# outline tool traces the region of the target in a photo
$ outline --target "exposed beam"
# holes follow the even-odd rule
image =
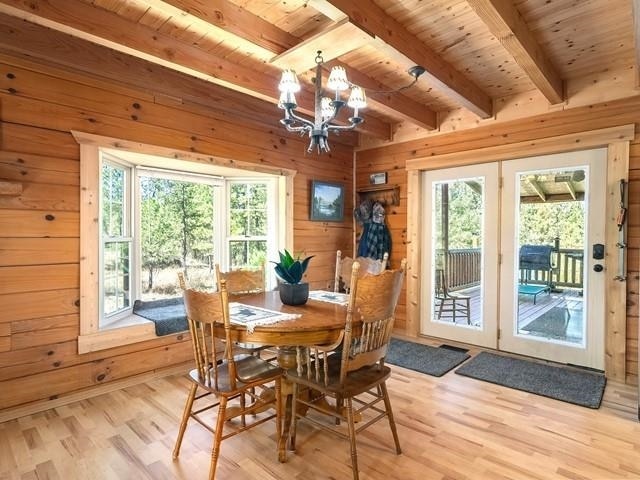
[[[97,8],[78,0],[56,0],[55,5],[47,0],[0,0],[0,12],[21,18],[143,59],[273,103],[278,101],[278,75],[270,72],[262,73],[250,68],[239,65],[222,58],[214,56],[200,49],[143,25],[127,20],[112,12]],[[374,118],[370,118],[360,126],[359,130],[376,137],[386,139],[391,138],[391,125]],[[312,91],[301,91],[297,97],[301,112],[313,115],[314,97]]]
[[[227,0],[145,0],[149,5],[169,15],[186,18],[191,22],[205,27],[222,29],[249,43],[262,47],[266,53],[280,55],[304,41]],[[327,66],[341,65],[346,69],[352,82],[364,88],[373,107],[391,115],[397,115],[410,122],[427,129],[434,129],[438,126],[436,112],[400,93],[388,94],[375,93],[375,91],[387,91],[391,88],[337,60],[327,61],[331,54],[325,49],[324,55]],[[339,12],[338,22],[347,18],[343,13]],[[329,8],[334,9],[331,5],[325,3]],[[311,60],[316,56],[314,51]]]
[[[482,118],[489,118],[492,114],[492,99],[478,87],[445,61],[434,51],[421,42],[400,23],[386,14],[384,10],[371,0],[312,0],[311,5],[318,9],[331,15],[331,18],[337,18],[337,13],[331,14],[328,9],[318,2],[327,2],[348,17],[351,22],[363,30],[376,37],[380,42],[380,48],[388,50],[391,55],[404,61],[405,65],[420,65],[426,69],[425,75],[433,86],[464,107]]]
[[[318,51],[322,51],[322,55],[325,61],[332,60],[361,47],[372,41],[372,37],[344,19],[343,21],[339,22],[303,41],[271,59],[271,63],[281,68],[292,68],[298,72],[302,72],[314,68],[316,64],[315,59]]]
[[[527,181],[541,200],[543,201],[541,202],[546,202],[547,200],[547,196],[543,189],[541,185],[538,181],[536,176],[528,176]]]
[[[535,39],[531,31],[511,0],[468,0],[468,2],[492,33],[512,56],[516,62],[525,72],[551,104],[557,104],[563,102],[563,83],[555,69]]]
[[[572,181],[567,181],[565,182],[564,182],[573,200],[577,200],[577,197],[575,188]]]

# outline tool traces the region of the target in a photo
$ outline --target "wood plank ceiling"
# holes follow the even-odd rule
[[[396,122],[405,121],[426,129],[438,129],[438,112],[464,108],[481,118],[492,117],[494,99],[537,89],[551,105],[565,101],[564,81],[615,68],[631,68],[635,66],[634,29],[631,0],[258,0],[0,0],[0,14],[18,17],[247,94],[275,104],[278,99],[277,85],[282,67],[296,67],[304,87],[297,100],[303,112],[313,111],[312,68],[316,50],[322,49],[327,66],[344,65],[350,80],[366,89],[370,105],[364,113],[365,121],[358,129],[362,134],[390,140]],[[398,93],[382,93],[411,83],[407,68],[419,64],[427,70],[415,85]]]

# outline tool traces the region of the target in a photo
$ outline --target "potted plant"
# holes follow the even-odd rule
[[[308,283],[302,282],[302,278],[308,266],[310,260],[313,256],[302,259],[298,255],[295,259],[286,249],[282,252],[279,252],[279,262],[271,262],[275,264],[274,270],[280,280],[279,285],[280,298],[283,304],[290,305],[300,305],[305,304],[308,299],[309,287]]]

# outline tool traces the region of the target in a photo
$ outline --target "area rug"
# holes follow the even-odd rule
[[[526,360],[499,355],[487,352],[481,352],[463,366],[457,369],[455,373],[476,379],[540,395],[578,405],[595,409],[599,408],[603,396],[606,380],[603,374],[567,367],[544,364]]]
[[[447,348],[434,347],[392,338],[386,358],[386,362],[392,364],[437,377],[441,376],[461,363],[470,357],[467,353]]]
[[[570,314],[567,308],[553,307],[539,317],[522,327],[522,330],[529,332],[537,336],[542,336],[547,338],[560,339],[566,339],[567,333],[567,328],[570,318]]]

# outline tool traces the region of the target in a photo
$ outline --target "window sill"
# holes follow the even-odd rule
[[[145,319],[136,315],[131,315],[111,324],[98,332],[78,336],[78,353],[81,354],[122,346],[158,338],[155,332],[155,326],[153,322]]]

